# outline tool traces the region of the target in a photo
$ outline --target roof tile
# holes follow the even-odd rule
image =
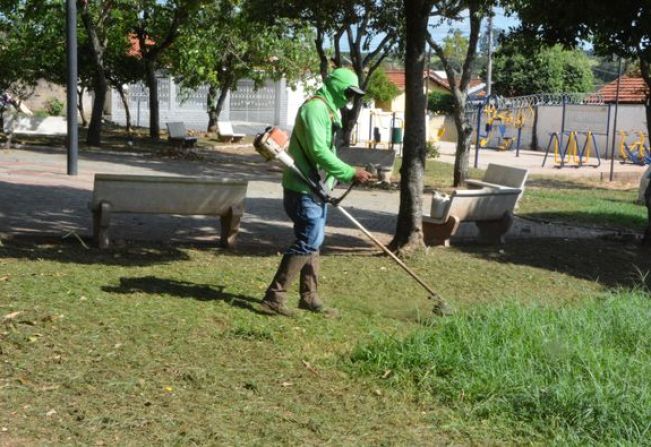
[[[619,103],[644,103],[649,90],[643,78],[639,77],[632,77],[624,75],[620,77],[620,82]],[[602,96],[605,103],[612,103],[616,101],[617,87],[617,80],[615,80],[603,87],[597,92]]]

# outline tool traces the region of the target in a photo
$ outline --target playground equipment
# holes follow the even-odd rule
[[[598,144],[597,135],[605,140],[605,154],[608,154],[608,139],[610,132],[610,105],[601,103],[601,98],[591,94],[581,100],[581,96],[562,95],[562,104],[561,131],[550,133],[550,139],[548,143],[542,165],[544,167],[550,151],[554,150],[555,167],[562,168],[566,166],[579,167],[588,166],[597,167],[601,166],[601,152]],[[597,163],[590,164],[593,153]],[[580,140],[583,136],[583,145],[580,147]],[[567,140],[564,145],[565,136]]]
[[[592,150],[594,150],[595,156],[597,160],[597,164],[591,166],[595,167],[599,167],[601,164],[601,158],[599,149],[596,138],[594,133],[590,131],[585,132],[585,141],[581,151],[580,160],[580,165],[589,164]]]
[[[619,132],[620,139],[619,148],[620,162],[623,163],[629,162],[634,164],[641,165],[651,164],[651,151],[646,143],[647,135],[641,131],[637,131],[636,133],[638,137],[630,146],[627,144],[628,132],[621,130]]]
[[[497,144],[494,148],[503,151],[512,150],[514,141],[516,141],[515,147],[519,150],[521,139],[522,130],[525,126],[533,124],[534,111],[533,107],[526,102],[515,100],[501,100],[498,98],[489,98],[484,106],[479,111],[485,115],[485,133],[479,135],[479,147],[483,148],[488,146],[493,138],[496,130],[499,134]]]
[[[587,166],[598,167],[601,165],[601,159],[598,144],[594,133],[590,131],[585,132],[575,131],[569,131],[564,133],[568,138],[564,149],[562,146],[562,140],[559,133],[554,132],[550,134],[550,137],[542,163],[542,167],[544,167],[550,151],[553,148],[555,167],[562,168],[566,166],[577,167]],[[586,137],[580,151],[579,148],[579,138],[580,134]],[[593,150],[597,163],[593,165],[589,165]]]

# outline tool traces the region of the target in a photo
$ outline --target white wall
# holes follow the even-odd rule
[[[373,129],[377,127],[380,132],[381,141],[377,147],[387,148],[390,147],[392,127],[395,126],[403,129],[403,138],[404,136],[404,113],[400,112],[395,112],[395,121],[393,112],[386,112],[380,109],[369,109],[363,108],[360,112],[356,128],[353,137],[352,144],[358,146],[368,146],[370,141],[374,141],[374,133]]]
[[[302,84],[298,84],[295,89],[289,88],[287,90],[287,102],[285,118],[285,124],[280,126],[290,129],[293,128],[296,116],[300,107],[308,97],[309,94]]]
[[[595,134],[601,155],[606,156],[606,149],[610,154],[614,128],[615,106],[566,105],[565,130],[592,130]],[[634,132],[639,131],[647,132],[647,128],[644,105],[618,105],[617,131],[623,130],[630,133],[627,141],[631,142],[636,139]],[[539,148],[546,149],[551,132],[560,132],[562,125],[562,106],[539,106],[537,131]],[[532,138],[528,136],[527,140],[523,139],[522,147],[529,147]],[[579,145],[583,145],[585,136],[579,136]],[[609,119],[608,138],[604,135]],[[616,140],[616,152],[620,139],[618,133]],[[595,130],[600,131],[600,135],[596,134]],[[563,141],[567,141],[566,135]]]
[[[297,108],[302,102],[304,93],[300,87],[296,91],[292,91],[283,80],[274,83],[268,82],[257,90],[253,86],[252,81],[242,80],[238,85],[238,90],[231,92],[227,98],[220,116],[220,120],[233,121],[236,131],[254,134],[267,125],[275,125],[285,128],[292,128]],[[159,79],[159,120],[163,130],[167,122],[182,121],[188,129],[205,131],[208,123],[208,117],[206,105],[207,95],[207,87],[202,87],[191,93],[183,92],[169,77],[162,75]],[[130,85],[128,94],[132,125],[145,127],[149,127],[148,91],[142,84]],[[125,111],[117,92],[111,89],[111,101],[110,120],[121,125],[126,125]]]

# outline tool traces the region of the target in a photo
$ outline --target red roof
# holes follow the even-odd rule
[[[631,77],[624,75],[620,77],[620,82],[619,103],[632,103],[637,104],[644,103],[649,90],[643,78],[639,77]],[[605,103],[614,103],[616,99],[617,85],[617,80],[615,80],[600,89],[598,93],[602,96]]]
[[[385,71],[389,80],[401,90],[404,90],[405,86],[405,71],[401,69],[390,69]],[[433,82],[448,90],[450,90],[448,81],[446,77],[439,76],[434,70],[429,70],[429,79]],[[469,89],[471,90],[474,88],[484,83],[480,78],[473,78],[469,83]],[[427,78],[427,72],[423,72],[423,78]]]
[[[386,69],[385,72],[389,80],[401,90],[404,90],[405,86],[405,71],[402,69]],[[439,81],[438,80],[432,71],[430,71],[430,79],[435,82]],[[423,73],[423,78],[426,78],[427,76],[426,72]]]

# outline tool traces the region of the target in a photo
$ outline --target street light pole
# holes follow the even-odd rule
[[[620,89],[620,83],[622,75],[622,58],[620,56],[618,66],[618,75],[616,87],[615,107],[612,139],[611,156],[609,179],[612,182],[614,178],[614,168],[615,148],[616,142],[617,124],[618,112]]]
[[[488,16],[488,43],[487,60],[488,58],[487,67],[487,87],[486,89],[487,97],[490,97],[492,93],[492,77],[493,41],[493,11],[491,10]]]
[[[78,78],[77,61],[77,9],[75,0],[66,0],[67,16],[67,43],[66,47],[67,57],[67,151],[68,155],[67,164],[67,174],[72,176],[78,174],[78,132],[77,109],[77,82]]]

